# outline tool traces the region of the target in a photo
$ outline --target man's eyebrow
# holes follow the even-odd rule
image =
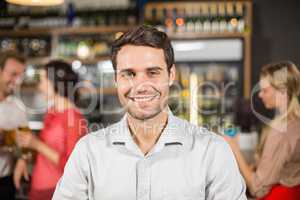
[[[122,69],[117,71],[118,73],[129,72],[133,72],[133,70],[129,68],[125,69]]]
[[[156,66],[152,67],[147,68],[147,71],[155,70],[162,71],[163,69],[163,68]]]
[[[161,71],[164,69],[158,66],[154,66],[152,67],[146,68],[146,71],[153,71],[151,70]],[[124,68],[126,69],[122,69],[117,71],[118,73],[129,72],[134,72],[134,70],[130,68]]]

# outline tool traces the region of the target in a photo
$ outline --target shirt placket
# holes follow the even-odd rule
[[[150,200],[150,187],[151,189],[150,180],[151,173],[150,169],[150,165],[147,158],[143,158],[145,159],[141,159],[137,164],[137,200]]]

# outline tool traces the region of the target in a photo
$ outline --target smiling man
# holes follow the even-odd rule
[[[25,58],[19,54],[15,52],[7,51],[9,52],[0,52],[0,80],[1,84],[0,97],[0,199],[11,200],[15,200],[15,188],[13,182],[13,178],[16,174],[13,175],[14,162],[15,158],[12,152],[5,149],[2,145],[6,145],[4,138],[9,134],[7,130],[13,130],[19,127],[27,124],[27,119],[25,110],[22,103],[19,99],[14,96],[14,91],[19,87],[21,83],[22,77],[26,68]],[[22,159],[19,159],[16,166],[22,166]]]
[[[79,200],[83,199],[96,200],[189,200],[239,200],[246,199],[245,192],[245,186],[230,148],[222,138],[202,128],[193,125],[172,115],[168,108],[168,101],[169,87],[175,79],[174,53],[170,41],[165,33],[161,32],[154,28],[146,26],[141,26],[126,33],[114,42],[112,49],[112,60],[116,75],[115,79],[117,84],[118,95],[121,103],[127,112],[121,121],[106,128],[90,134],[79,141],[70,158],[65,168],[64,174],[57,186],[53,200]]]

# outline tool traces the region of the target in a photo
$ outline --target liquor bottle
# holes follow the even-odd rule
[[[145,24],[151,25],[155,25],[153,24],[154,18],[154,17],[153,13],[154,11],[156,16],[156,11],[155,7],[151,7],[149,6],[147,7],[146,7],[144,15],[144,20]]]
[[[211,32],[219,32],[219,20],[217,14],[217,4],[215,3],[210,3],[209,6],[210,4],[209,9],[209,11],[210,15],[209,13],[211,24]]]
[[[225,17],[226,13],[225,9],[225,5],[224,3],[220,3],[218,4],[218,8],[219,24],[219,31],[221,32],[225,32],[227,28],[226,18]]]
[[[171,9],[164,8],[165,17],[164,24],[166,29],[166,33],[170,33],[174,32],[174,23],[173,14],[173,10]]]
[[[203,3],[201,6],[203,15],[204,16],[203,27],[203,31],[206,32],[211,32],[211,23],[209,10],[208,5],[207,3]]]
[[[239,2],[235,4],[236,12],[236,17],[238,22],[237,27],[237,31],[240,32],[244,32],[245,28],[245,18],[244,20],[245,14],[245,8],[242,2]]]
[[[185,17],[184,19],[185,13],[185,9],[183,8],[178,8],[176,19],[175,21],[176,25],[176,32],[181,33],[183,33],[184,32],[186,28],[185,23]]]
[[[158,22],[157,24],[161,26],[164,25],[164,21],[165,13],[166,13],[165,8],[164,8],[161,6],[156,6],[156,13]]]
[[[176,7],[173,8],[169,10],[171,10],[170,13],[171,11],[171,16],[170,16],[172,19],[172,26],[173,24],[172,29],[171,31],[173,32],[177,32],[177,27],[176,20],[178,16],[178,12]]]
[[[231,3],[227,3],[226,6],[226,11],[227,17],[226,15],[227,26],[227,30],[228,32],[232,32],[234,31],[236,26],[237,26],[237,20],[238,19],[234,18],[233,4]]]
[[[194,16],[195,18],[193,11],[194,13],[193,8],[193,7],[189,5],[187,5],[186,8],[186,15],[185,20],[186,24],[185,29],[186,32],[193,32],[195,31]]]
[[[203,32],[203,24],[205,16],[204,16],[202,11],[201,6],[195,6],[194,11],[195,14],[194,15],[196,16],[194,20],[194,31],[197,32]]]
[[[159,25],[159,22],[157,18],[157,9],[156,8],[152,8],[151,13],[152,17],[151,15],[151,19],[152,25],[156,26]]]
[[[167,31],[166,30],[165,22],[167,14],[167,9],[165,7],[161,6],[157,6],[157,11],[158,25],[156,26],[159,30],[163,31]]]
[[[75,9],[73,3],[69,3],[68,5],[67,12],[67,25],[72,26],[75,16]]]

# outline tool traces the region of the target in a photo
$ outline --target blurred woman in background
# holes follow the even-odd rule
[[[260,89],[259,95],[267,109],[276,109],[277,113],[274,119],[269,123],[266,130],[267,134],[266,138],[264,142],[262,154],[258,161],[256,170],[252,170],[245,160],[239,148],[236,138],[232,138],[224,136],[230,145],[234,153],[241,172],[245,180],[249,190],[252,195],[259,199],[266,200],[300,200],[300,107],[298,98],[300,91],[300,73],[296,66],[290,62],[281,62],[266,65],[262,69],[260,75]]]
[[[33,168],[29,199],[32,200],[51,200],[56,184],[61,176],[66,162],[76,143],[87,131],[86,122],[80,112],[74,104],[77,94],[75,86],[78,81],[78,75],[74,72],[69,64],[61,61],[52,61],[45,66],[45,69],[40,71],[40,78],[39,89],[48,101],[48,109],[44,119],[44,127],[38,138],[30,132],[25,132],[18,135],[18,143],[20,147],[32,149],[37,152],[36,161]],[[26,159],[19,159],[15,168],[14,181],[17,188],[20,188],[20,181],[23,175],[28,179],[28,175],[26,167]]]

